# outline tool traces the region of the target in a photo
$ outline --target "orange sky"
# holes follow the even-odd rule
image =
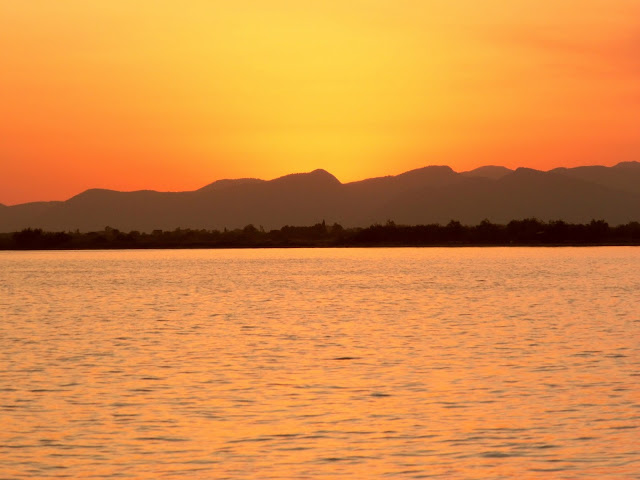
[[[7,204],[67,198],[87,188],[189,190],[221,178],[252,176],[267,178],[324,167],[343,181],[396,173],[430,164],[447,164],[459,171],[486,164],[546,169],[561,165],[606,164],[640,159],[640,8],[639,0],[268,0],[135,0],[0,0],[0,202]]]

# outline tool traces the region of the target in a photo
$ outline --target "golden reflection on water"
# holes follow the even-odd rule
[[[639,403],[640,256],[635,248],[493,248],[435,249],[361,249],[68,252],[0,252],[0,470],[2,478],[275,478],[279,479],[368,478],[636,478],[640,469],[638,445]]]

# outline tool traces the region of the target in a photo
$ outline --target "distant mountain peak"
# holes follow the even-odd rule
[[[488,165],[486,166],[482,166],[469,171],[461,172],[462,175],[469,177],[475,177],[486,178],[496,180],[503,177],[508,174],[513,173],[513,170],[503,166]]]
[[[196,191],[180,192],[157,192],[149,190],[126,192],[95,188],[87,190],[64,202],[40,202],[10,206],[0,205],[0,232],[12,232],[31,227],[54,231],[67,230],[98,231],[108,225],[123,231],[186,228],[207,229],[242,228],[248,224],[260,225],[268,229],[291,225],[312,225],[324,219],[346,226],[364,226],[390,219],[400,224],[425,224],[455,220],[468,224],[475,224],[486,218],[495,223],[531,217],[588,223],[592,218],[618,224],[640,220],[640,162],[622,162],[615,166],[583,166],[543,171],[527,168],[510,169],[497,166],[481,167],[470,172],[456,173],[450,166],[430,165],[394,176],[380,177],[342,184],[335,176],[323,169],[289,175],[267,181],[253,178],[219,180]]]
[[[620,162],[613,167],[614,168],[632,169],[636,169],[640,168],[640,162],[636,161],[622,161],[624,162]]]
[[[289,174],[270,181],[278,183],[289,182],[310,181],[314,183],[331,184],[340,185],[341,183],[334,175],[323,169],[316,169],[310,172]]]
[[[122,191],[110,189],[98,188],[92,188],[86,190],[75,196],[71,199],[83,196],[91,196],[109,194],[120,194],[143,193],[158,193],[158,191],[149,189],[145,189],[129,191]]]
[[[413,178],[417,180],[427,178],[432,179],[456,176],[457,174],[451,167],[444,165],[430,165],[405,172],[395,176],[396,179],[400,179]]]
[[[543,171],[531,168],[525,167],[517,167],[513,172],[514,175],[519,176],[536,176],[543,175],[548,172],[543,172]]]
[[[333,183],[341,183],[335,176],[326,170],[322,169],[316,169],[306,174],[314,178],[316,178],[326,180]]]
[[[102,194],[109,193],[113,193],[118,191],[115,190],[99,188],[91,188],[71,197],[68,201],[71,201],[80,198],[89,197]]]
[[[265,181],[260,179],[254,178],[241,178],[237,179],[224,179],[218,180],[204,186],[196,191],[215,191],[237,186],[251,184],[262,183]]]
[[[421,172],[431,172],[452,173],[456,173],[450,166],[446,165],[428,165],[426,166],[410,170],[399,175],[398,176],[402,175],[413,174]]]
[[[319,175],[325,175],[334,176],[331,174],[327,171],[323,169],[316,169],[308,173],[310,174]]]

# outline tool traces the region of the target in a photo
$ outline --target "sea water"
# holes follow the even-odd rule
[[[636,248],[594,248],[422,248],[0,252],[0,478],[273,479],[386,478],[499,479],[640,479],[640,250]]]

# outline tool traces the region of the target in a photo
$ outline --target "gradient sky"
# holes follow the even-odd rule
[[[252,176],[268,179],[289,173],[325,168],[344,181],[395,173],[431,164],[447,164],[460,171],[487,164],[541,168],[640,160],[640,1],[636,0],[224,0],[64,0],[0,0],[0,202],[7,204],[68,198],[88,188],[190,190],[221,178]]]

